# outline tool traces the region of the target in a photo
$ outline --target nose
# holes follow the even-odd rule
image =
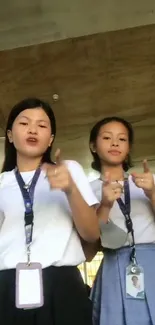
[[[33,134],[37,134],[37,126],[35,124],[31,124],[30,126],[29,124],[29,128],[28,133]]]
[[[113,139],[112,146],[114,147],[118,147],[119,143],[118,145],[118,140],[117,139]]]
[[[112,145],[114,147],[118,147],[118,143],[117,142],[113,142]]]
[[[119,139],[118,138],[113,136],[111,139],[111,146],[114,147],[118,147],[119,145]]]

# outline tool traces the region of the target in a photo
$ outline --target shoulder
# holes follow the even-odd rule
[[[85,176],[85,173],[83,168],[77,161],[71,160],[65,160],[64,162],[66,165],[68,169],[72,176],[74,176],[75,174],[76,178],[80,176]]]
[[[102,180],[99,178],[96,179],[90,182],[90,185],[93,187],[95,187],[99,185],[100,184],[102,184]]]
[[[11,171],[0,173],[0,188],[4,188],[3,187],[10,184],[14,178],[14,170]]]
[[[71,175],[75,182],[76,181],[78,183],[86,182],[89,183],[88,179],[83,168],[77,161],[71,160],[65,160],[64,163],[66,164],[69,171]]]
[[[90,185],[94,194],[95,194],[99,202],[101,201],[102,195],[102,185],[103,183],[101,179],[99,178],[98,178],[95,180],[90,182]]]
[[[82,169],[83,170],[82,166],[76,161],[74,160],[65,160],[64,162],[67,166],[69,170],[72,169]]]
[[[87,177],[82,167],[78,162],[71,160],[67,160],[65,161],[64,161],[70,173],[72,178],[81,194],[85,200],[89,205],[93,205],[98,203],[98,202],[92,190]]]

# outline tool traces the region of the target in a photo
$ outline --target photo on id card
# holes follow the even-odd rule
[[[139,272],[132,272],[132,267],[130,271],[129,268],[126,273],[126,297],[130,299],[144,299],[145,297],[144,279],[144,273],[142,270]]]

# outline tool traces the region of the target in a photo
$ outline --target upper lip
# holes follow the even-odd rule
[[[39,140],[35,137],[31,136],[29,137],[25,140],[29,140],[27,141],[32,140],[38,141]]]
[[[111,150],[108,151],[111,152],[121,153],[119,150],[115,149],[111,149]]]

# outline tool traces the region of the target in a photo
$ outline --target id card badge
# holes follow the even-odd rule
[[[44,303],[43,294],[43,285],[42,272],[42,268],[40,263],[30,263],[32,264],[28,265],[25,263],[19,263],[16,268],[16,307],[22,309],[32,309],[41,307]]]
[[[126,298],[131,299],[145,299],[145,295],[144,278],[144,273],[143,268],[139,265],[134,264],[130,264],[126,269]]]

